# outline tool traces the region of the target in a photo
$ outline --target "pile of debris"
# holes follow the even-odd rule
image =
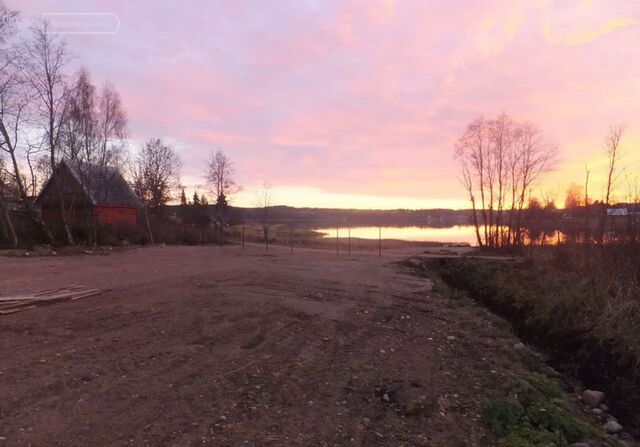
[[[68,287],[55,289],[43,290],[38,291],[27,294],[3,297],[0,297],[0,315],[9,314],[35,308],[35,307],[65,301],[71,301],[96,295],[102,292],[98,289],[90,289],[80,285],[73,285]]]

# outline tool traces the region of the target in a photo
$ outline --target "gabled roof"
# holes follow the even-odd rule
[[[74,164],[63,160],[58,165],[55,172],[46,182],[36,200],[37,204],[43,194],[49,186],[53,176],[62,169],[67,169],[78,183],[84,190],[88,198],[92,205],[105,205],[135,207],[141,207],[141,203],[129,185],[116,168],[110,167],[102,167],[92,164],[85,164],[80,168]]]

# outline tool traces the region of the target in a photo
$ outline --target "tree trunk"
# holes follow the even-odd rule
[[[154,244],[154,240],[152,232],[148,214],[147,208],[146,205],[143,209],[146,223],[147,228],[149,237],[150,244]]]
[[[26,209],[35,225],[40,229],[45,236],[49,244],[54,244],[55,240],[54,236],[37,214],[31,203],[28,199],[25,188],[22,182],[22,178],[15,154],[15,148],[3,123],[0,120],[0,131],[2,134],[9,153],[11,158],[16,184],[18,188],[18,191]]]
[[[477,213],[475,197],[471,193],[472,213],[473,223],[474,225],[478,246],[481,250],[484,249],[482,238],[480,234],[478,218]]]
[[[7,238],[11,244],[14,249],[18,246],[18,240],[16,232],[14,227],[2,193],[0,191],[0,211],[4,224],[3,228],[5,229]]]
[[[68,245],[74,245],[74,240],[69,223],[67,217],[65,208],[64,197],[62,193],[61,186],[59,180],[55,174],[56,168],[54,159],[53,158],[55,152],[51,151],[51,160],[52,178],[54,187],[57,193],[59,205],[59,209],[60,213],[66,241]]]

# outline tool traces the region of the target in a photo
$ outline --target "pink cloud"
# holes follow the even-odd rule
[[[196,179],[201,175],[203,159],[210,150],[223,149],[234,159],[242,182],[250,187],[266,179],[274,185],[307,186],[332,193],[367,194],[416,198],[463,199],[452,158],[452,144],[473,116],[508,112],[520,119],[536,122],[560,147],[566,164],[560,167],[559,183],[576,174],[576,160],[596,156],[609,123],[627,122],[630,138],[640,140],[640,104],[633,93],[640,90],[640,11],[635,1],[578,4],[562,2],[453,1],[447,2],[399,1],[370,1],[197,2],[116,1],[88,3],[77,0],[9,0],[9,5],[31,16],[53,11],[115,12],[123,23],[115,36],[70,36],[68,45],[79,57],[75,64],[87,66],[98,81],[109,79],[118,87],[128,110],[133,137],[140,141],[155,135],[179,140],[185,178]]]

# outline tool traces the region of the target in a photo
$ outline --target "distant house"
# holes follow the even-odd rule
[[[610,216],[626,216],[629,214],[627,208],[608,208],[607,211],[607,215]]]
[[[140,201],[117,169],[113,168],[104,168],[94,165],[84,165],[81,171],[66,161],[61,161],[52,175],[44,185],[35,202],[41,209],[43,221],[53,229],[60,229],[62,221],[60,212],[58,187],[62,193],[68,219],[71,224],[86,224],[89,217],[95,223],[118,225],[122,224],[135,225],[137,221],[137,212],[141,205]]]

